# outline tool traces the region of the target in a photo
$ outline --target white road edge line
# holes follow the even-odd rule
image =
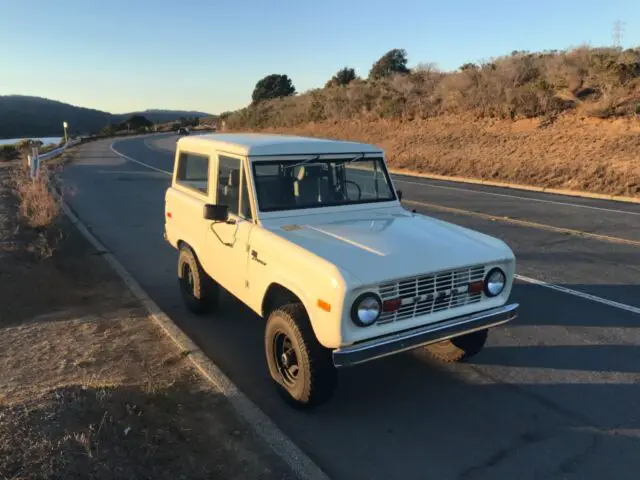
[[[614,209],[584,205],[574,203],[534,198],[530,197],[506,194],[472,189],[435,184],[433,180],[422,182],[410,181],[399,178],[398,179],[395,174],[392,177],[394,181],[407,184],[427,186],[436,188],[445,189],[475,193],[485,195],[497,196],[550,204],[580,208],[631,215],[640,216],[640,212],[634,212],[626,210]],[[492,187],[496,189],[500,187]]]
[[[570,295],[602,304],[611,307],[637,314],[640,314],[640,308],[618,302],[569,288],[535,279],[518,274],[515,274],[514,277],[519,280]]]
[[[612,307],[638,314],[640,314],[640,308],[618,302],[579,291],[546,282],[517,274],[515,274],[515,278],[526,282],[561,292],[570,295],[574,296]],[[118,155],[141,165],[145,166],[154,170],[158,170],[169,175],[170,173],[163,171],[139,161],[118,152],[114,149],[112,144],[111,149]],[[530,199],[526,197],[514,197],[551,203],[562,203],[558,202],[536,199]],[[511,197],[510,195],[500,194],[488,192],[478,192],[490,195],[503,196]],[[460,190],[467,190],[452,187],[433,185],[437,188],[448,188]],[[430,184],[402,181],[405,183],[413,183],[421,185],[432,185]],[[605,210],[598,207],[583,206],[587,208],[591,208]],[[620,212],[622,213],[637,214],[633,212]],[[574,206],[582,206],[573,204],[566,204]]]
[[[170,176],[172,175],[172,173],[155,167],[145,163],[123,154],[117,151],[113,146],[120,141],[113,141],[110,146],[110,150],[117,155],[130,161],[150,169],[163,174]]]
[[[238,414],[291,470],[302,479],[326,480],[330,479],[285,433],[244,394],[164,312],[149,296],[131,274],[85,225],[64,201],[55,189],[51,188],[52,193],[58,200],[64,213],[79,231],[102,255],[134,295],[143,305],[153,319],[171,339],[181,351],[189,352],[188,357],[192,363],[226,398]],[[151,168],[156,169],[140,162],[135,162]]]

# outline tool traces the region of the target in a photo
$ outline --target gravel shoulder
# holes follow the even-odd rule
[[[18,203],[7,184],[11,167],[3,166],[0,170],[0,362],[0,478],[226,478],[292,479],[296,477],[270,447],[260,440],[250,427],[237,417],[226,399],[195,372],[188,359],[189,352],[181,352],[166,338],[134,297],[101,257],[64,217],[58,216],[48,230],[56,238],[55,249],[43,257],[33,246],[41,236],[17,217]]]

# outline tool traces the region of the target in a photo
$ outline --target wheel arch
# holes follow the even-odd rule
[[[178,240],[176,244],[179,252],[184,248],[190,250],[198,262],[198,258],[196,253],[192,247],[186,242],[182,239]],[[179,279],[183,278],[183,267],[180,262],[180,260],[178,260],[177,270],[178,276]]]
[[[303,298],[293,290],[285,286],[281,283],[277,281],[273,281],[268,286],[263,297],[261,308],[261,314],[263,318],[267,318],[271,312],[279,307],[288,303],[300,303],[304,308],[307,317],[311,316],[309,310]]]

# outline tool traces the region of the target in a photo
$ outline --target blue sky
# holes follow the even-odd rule
[[[562,49],[586,43],[593,46],[612,45],[612,25],[617,19],[625,22],[622,46],[640,46],[640,1],[538,0],[531,2],[512,0],[459,0],[455,1],[383,0],[172,0],[0,0],[0,94],[21,94],[42,96],[83,106],[117,112],[153,108],[192,109],[215,113],[247,105],[256,81],[269,73],[287,73],[299,92],[320,86],[342,66],[351,66],[364,77],[374,61],[391,48],[406,48],[410,66],[431,61],[447,71],[469,61],[478,61],[520,50]]]

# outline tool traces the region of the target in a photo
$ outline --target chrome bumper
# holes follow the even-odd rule
[[[455,318],[378,338],[341,348],[333,351],[333,362],[336,367],[345,367],[354,365],[430,344],[480,330],[497,326],[511,321],[517,317],[518,304],[511,304]]]

